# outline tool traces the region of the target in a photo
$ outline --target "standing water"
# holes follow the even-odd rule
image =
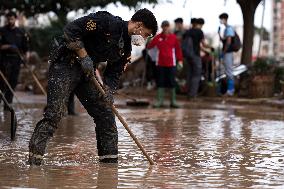
[[[18,128],[15,141],[10,141],[9,115],[0,111],[0,188],[100,188],[104,189],[115,188],[229,188],[284,188],[284,122],[280,116],[266,115],[254,109],[246,108],[238,109],[228,106],[220,109],[194,109],[190,108],[173,110],[169,109],[131,109],[126,107],[118,109],[128,123],[130,127],[155,162],[155,166],[150,166],[145,158],[118,120],[119,140],[119,164],[99,164],[98,159],[96,145],[95,128],[92,120],[86,113],[82,113],[78,116],[64,118],[61,122],[59,128],[50,142],[47,150],[44,165],[39,167],[31,167],[26,164],[28,153],[28,143],[36,122],[41,118],[42,106],[35,108],[27,108],[28,116],[17,112]]]

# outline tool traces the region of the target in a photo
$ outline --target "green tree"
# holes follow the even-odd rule
[[[60,20],[65,21],[66,21],[66,16],[69,11],[74,10],[82,9],[87,10],[91,8],[91,7],[98,6],[103,7],[111,3],[116,3],[120,2],[120,3],[129,7],[134,7],[138,5],[142,2],[151,3],[157,3],[158,0],[0,0],[0,8],[1,12],[2,12],[8,9],[15,9],[19,11],[24,13],[26,16],[32,16],[39,13],[46,13],[52,11],[57,15]]]

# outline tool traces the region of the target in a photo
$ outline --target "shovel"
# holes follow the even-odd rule
[[[17,50],[17,54],[18,54],[25,67],[28,69],[36,83],[44,95],[47,96],[46,90],[44,88],[40,82],[38,78],[34,72],[33,71],[28,65],[25,61],[24,57],[23,56],[20,52],[21,51]]]
[[[16,115],[14,110],[9,104],[4,96],[4,95],[0,89],[0,97],[4,102],[4,103],[8,108],[11,114],[11,140],[13,141],[15,138],[17,126],[17,120]]]
[[[120,121],[124,127],[130,135],[140,149],[151,165],[154,165],[154,162],[145,150],[141,143],[139,141],[134,134],[133,134],[128,125],[123,118],[119,113],[113,104],[111,106],[112,111],[117,117]],[[91,81],[94,86],[98,89],[101,94],[105,95],[105,92],[98,81],[97,80],[95,76],[93,76],[92,78],[91,76]]]

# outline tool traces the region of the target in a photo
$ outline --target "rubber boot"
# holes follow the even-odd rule
[[[160,108],[164,106],[163,104],[164,100],[164,88],[158,88],[157,91],[157,101],[154,105],[155,108]]]
[[[173,108],[179,108],[181,107],[177,104],[176,99],[176,92],[175,88],[172,88],[171,91],[171,100],[170,107]]]

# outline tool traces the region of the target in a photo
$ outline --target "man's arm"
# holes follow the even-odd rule
[[[205,39],[203,38],[201,42],[201,46],[204,48],[211,48],[211,46],[210,45],[206,43]]]
[[[97,30],[101,27],[102,23],[101,22],[101,16],[98,16],[93,13],[88,15],[77,19],[67,24],[63,29],[65,38],[67,42],[67,47],[70,49],[75,51],[80,58],[82,58],[88,55],[86,49],[84,48],[84,44],[82,40],[83,36],[84,36],[91,33],[92,35],[96,35]]]
[[[226,40],[225,45],[223,49],[223,53],[226,53],[230,46],[232,42],[232,37],[227,37]]]
[[[88,27],[88,22],[94,22],[92,23],[96,25],[96,22],[89,16],[85,16],[68,23],[64,28],[64,36],[67,42],[67,47],[72,50],[74,50],[79,57],[82,58],[88,55],[84,47],[84,45],[82,40],[83,34],[89,31],[85,29]],[[93,27],[93,31],[94,30],[97,28]]]
[[[4,44],[3,37],[4,34],[1,27],[0,32],[0,50],[6,50],[11,49],[12,46],[9,44]]]
[[[235,33],[232,27],[230,26],[228,26],[225,31],[225,42],[223,50],[223,53],[226,53],[230,47],[232,42],[232,37],[234,37]]]
[[[85,34],[89,32],[94,32],[97,28],[97,20],[95,19],[90,15],[88,15],[75,20],[71,22],[64,27],[64,35],[66,39],[67,43],[67,47],[71,50],[72,50],[79,56],[81,65],[84,72],[87,76],[93,76],[94,72],[93,63],[86,50],[83,43],[82,39]]]
[[[147,44],[146,48],[148,49],[155,48],[153,47],[157,46],[158,42],[158,36],[156,36]]]
[[[218,32],[219,37],[222,42],[224,39],[221,35],[221,34],[222,33]]]
[[[120,76],[121,76],[125,68],[125,65],[130,62],[130,55],[132,54],[128,54],[128,57],[127,55],[123,56],[121,60],[117,62],[109,63],[108,63],[103,75],[104,75],[103,80],[104,84],[106,84],[112,91],[116,91],[118,89]]]
[[[183,57],[180,43],[178,39],[176,37],[175,42],[175,50],[176,56],[178,61],[182,63]]]
[[[200,34],[199,34],[201,39],[200,44],[200,49],[203,51],[207,52],[208,50],[207,49],[212,47],[210,45],[206,43],[205,38],[205,36],[202,30],[200,30]]]
[[[212,46],[206,43],[205,40],[206,39],[202,39],[201,43],[200,44],[200,49],[204,52],[210,53],[212,48]]]

